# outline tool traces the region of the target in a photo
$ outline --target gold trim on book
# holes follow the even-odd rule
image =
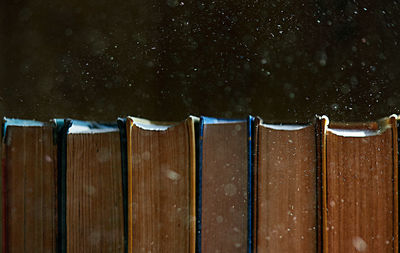
[[[322,159],[321,164],[321,176],[320,174],[322,181],[322,226],[321,230],[322,236],[322,252],[327,253],[328,253],[328,243],[327,222],[327,218],[328,220],[327,213],[327,176],[326,159],[327,161],[326,151],[327,147],[326,146],[326,133],[329,122],[329,121],[328,117],[324,115],[320,118],[321,124],[320,122],[321,129],[320,134],[322,135],[321,138],[321,155]]]
[[[195,124],[198,120],[198,118],[191,116],[186,120],[186,123],[188,128],[189,136],[189,143],[190,165],[189,172],[190,178],[190,200],[191,198],[190,207],[190,228],[189,243],[190,241],[189,249],[190,253],[195,253],[196,227],[196,153],[195,130]]]
[[[391,126],[392,131],[393,157],[393,177],[394,183],[393,187],[394,197],[394,201],[393,220],[394,218],[393,224],[395,224],[393,234],[394,252],[396,253],[400,252],[399,251],[399,247],[398,243],[399,239],[399,227],[396,225],[399,224],[398,209],[398,189],[399,191],[398,184],[398,135],[397,122],[398,116],[396,115],[391,115],[388,119]]]
[[[128,171],[128,253],[133,253],[133,215],[132,217],[133,213],[132,207],[133,199],[131,187],[132,187],[132,154],[132,144],[131,139],[132,131],[131,133],[133,122],[132,118],[128,117],[127,118],[126,124],[127,140],[128,140],[127,145],[127,149]]]

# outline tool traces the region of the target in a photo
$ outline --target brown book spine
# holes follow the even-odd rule
[[[82,252],[82,250],[90,252],[98,252],[102,251],[119,253],[124,252],[123,219],[122,178],[120,144],[119,132],[114,131],[95,133],[68,133],[66,181],[67,189],[66,222],[67,220],[67,252]]]
[[[29,252],[33,249],[38,252],[56,252],[57,222],[57,163],[56,148],[53,141],[53,129],[49,126],[8,126],[3,144],[2,178],[3,186],[3,227],[2,231],[3,235],[3,246],[2,248],[5,253],[10,252]]]
[[[203,122],[208,121],[203,124],[203,133],[201,146],[202,152],[200,159],[202,163],[201,171],[202,175],[201,190],[201,252],[247,252],[248,242],[248,148],[247,121],[234,121],[218,122],[218,120],[206,118]]]
[[[2,197],[2,252],[4,253],[8,252],[8,248],[7,235],[6,226],[8,218],[7,213],[7,184],[7,180],[4,180],[7,178],[6,159],[6,146],[3,139],[2,146]]]
[[[150,251],[155,252],[195,252],[195,210],[195,198],[196,194],[195,183],[195,148],[194,122],[192,118],[175,125],[156,125],[146,120],[129,117],[127,121],[128,159],[128,252]]]
[[[393,150],[392,148],[393,166],[393,180],[394,204],[393,202],[394,208],[393,214],[394,216],[394,224],[399,224],[399,179],[398,175],[399,165],[399,155],[398,144],[399,146],[398,132],[397,115],[393,115],[389,117],[389,125],[391,125],[392,136],[392,144]],[[399,252],[399,226],[394,225],[393,237],[394,241],[394,252],[397,253]]]
[[[325,171],[325,180],[323,180],[324,197],[323,250],[330,253],[351,252],[391,252],[398,253],[398,178],[397,129],[395,117],[391,117],[378,124],[371,124],[363,128],[359,126],[352,128],[351,124],[340,128],[333,128],[335,124],[327,128],[323,151],[325,151],[322,167]],[[373,125],[377,127],[372,129]]]
[[[316,252],[316,240],[317,236],[316,227],[316,195],[317,189],[316,184],[315,141],[315,129],[313,125],[303,126],[297,125],[287,126],[260,124],[259,129],[258,152],[258,202],[257,252]]]

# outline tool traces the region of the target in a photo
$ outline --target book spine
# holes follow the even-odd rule
[[[260,125],[262,121],[259,117],[255,118],[253,123],[252,142],[252,149],[253,147],[252,153],[253,159],[252,157],[253,176],[252,174],[253,185],[252,190],[253,188],[252,199],[253,203],[252,232],[252,237],[253,235],[252,242],[253,246],[252,248],[253,252],[257,252],[257,230],[258,210],[258,159],[259,155],[258,152],[259,146],[258,148],[259,136],[259,123]]]
[[[254,117],[250,116],[249,116],[247,120],[247,125],[248,147],[248,173],[247,188],[248,210],[247,223],[248,237],[248,252],[251,253],[253,248],[252,242],[253,242],[252,228],[253,214],[253,190],[252,192],[253,186],[253,141]]]
[[[8,218],[7,213],[7,180],[6,159],[6,147],[5,142],[4,143],[5,137],[3,135],[2,152],[2,252],[5,253],[9,251],[8,249],[8,245],[7,228],[7,222]]]
[[[317,116],[315,123],[316,159],[316,164],[317,170],[316,181],[317,191],[316,189],[317,197],[317,214],[316,218],[317,230],[317,253],[328,252],[326,241],[327,235],[323,228],[327,227],[326,226],[326,222],[327,218],[326,207],[326,129],[328,122],[328,118],[325,116]]]
[[[57,252],[63,253],[67,253],[67,235],[66,212],[66,192],[67,188],[66,183],[67,157],[67,135],[69,127],[72,125],[72,121],[68,119],[61,120],[60,118],[55,121],[55,134],[57,145],[57,161],[58,173],[57,180],[58,184],[57,188],[58,202],[58,223],[57,246]]]
[[[133,122],[129,117],[126,121],[126,128],[127,140],[130,140],[128,145],[127,143],[127,151],[128,157],[127,155],[128,168],[127,166],[128,172],[127,171],[128,179],[128,193],[127,197],[128,199],[127,201],[128,209],[128,253],[133,253],[133,220],[133,209],[132,182],[133,184],[132,175],[133,175],[132,168],[133,159],[132,150],[132,140],[131,142],[132,136],[131,137],[132,131],[132,126]]]
[[[123,228],[124,244],[124,248],[123,252],[126,253],[128,252],[128,219],[128,184],[127,180],[128,178],[128,174],[127,176],[128,171],[127,166],[128,168],[127,151],[127,144],[126,123],[126,119],[124,118],[118,118],[117,122],[118,124],[120,136],[121,154],[122,185],[123,207],[123,219],[124,223]]]
[[[398,192],[399,190],[399,179],[398,175],[399,163],[399,141],[398,130],[399,132],[398,126],[397,115],[393,115],[389,117],[389,119],[392,128],[393,154],[393,176],[394,208],[393,213],[394,219],[393,224],[395,224],[394,227],[393,240],[394,238],[394,252],[397,253],[399,252],[399,196]]]
[[[189,253],[195,253],[196,251],[196,211],[196,165],[197,147],[196,143],[197,139],[197,121],[193,117],[189,117],[186,121],[189,139],[190,166],[190,230]]]
[[[197,202],[196,215],[196,231],[197,229],[196,238],[196,252],[199,253],[201,252],[201,230],[202,208],[202,155],[203,147],[202,149],[203,144],[204,122],[204,117],[202,117],[201,116],[199,125],[198,138],[195,138],[198,140],[196,144],[197,148],[196,156],[197,166],[196,183],[197,195],[196,204]]]
[[[397,159],[397,174],[400,167],[400,153],[399,155],[400,147],[400,116],[397,116],[396,124],[397,136],[397,154],[394,154]],[[397,248],[399,251],[400,246],[400,242],[399,238],[396,239],[398,240],[394,242],[396,243],[397,241]],[[397,179],[397,188],[400,183],[399,178],[399,177]],[[397,210],[397,216],[398,218],[400,214],[400,210]],[[399,201],[399,196],[398,192],[396,192],[397,196],[397,201]],[[397,230],[399,230],[400,223],[394,225],[397,225]],[[396,141],[395,139],[394,137],[394,141]],[[398,235],[396,236],[398,237]]]

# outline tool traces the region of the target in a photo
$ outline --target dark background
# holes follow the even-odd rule
[[[0,5],[0,116],[46,120],[56,117],[69,117],[87,120],[113,120],[118,116],[131,115],[158,120],[181,120],[190,114],[232,118],[244,117],[248,114],[258,115],[270,122],[307,122],[312,120],[315,114],[327,114],[331,119],[339,121],[371,121],[400,111],[400,94],[398,83],[400,72],[399,36],[400,4],[395,1],[350,1],[344,0],[326,1],[248,1],[106,0],[1,0]]]

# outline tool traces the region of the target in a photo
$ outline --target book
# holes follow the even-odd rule
[[[196,195],[195,172],[196,153],[195,140],[195,126],[196,118],[190,117],[182,123],[169,123],[151,122],[147,120],[131,117],[127,117],[127,131],[128,183],[128,252],[195,252],[195,233],[196,229],[195,216]]]
[[[124,253],[128,253],[128,196],[128,170],[127,147],[127,143],[126,122],[126,118],[119,117],[117,120],[117,124],[120,131],[120,142],[121,158],[122,180],[122,185],[123,207],[123,217],[124,223],[123,221],[124,237]]]
[[[398,252],[398,147],[396,117],[392,116],[381,121],[365,124],[340,124],[330,123],[326,118],[323,125],[322,156],[323,190],[323,251],[331,253],[338,252]]]
[[[252,116],[247,120],[228,120],[205,117],[201,117],[200,122],[198,166],[198,193],[197,218],[198,222],[197,247],[197,252],[247,252],[250,246],[251,253],[251,213],[251,188],[252,175],[251,170],[251,137]]]
[[[254,252],[317,252],[317,195],[316,152],[315,125],[289,125],[265,124],[258,117],[255,124],[255,136],[254,187],[254,207],[256,211],[254,217]]]
[[[57,178],[58,174],[57,167],[57,148],[53,133],[52,125],[40,122],[5,118],[3,123],[2,136],[2,239],[2,252],[32,252],[33,248],[35,252],[56,252],[57,246],[58,223],[57,214]]]
[[[123,205],[123,175],[121,163],[121,149],[120,134],[116,124],[109,125],[72,120],[66,136],[66,162],[63,174],[65,182],[64,197],[62,198],[65,202],[65,230],[62,235],[65,242],[62,252],[124,252],[124,228]]]

